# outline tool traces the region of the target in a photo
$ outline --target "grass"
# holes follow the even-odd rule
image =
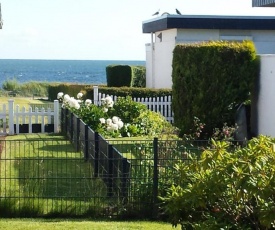
[[[130,230],[156,230],[160,229],[163,230],[180,229],[180,227],[172,228],[172,224],[160,222],[138,221],[133,222],[129,221],[125,222],[109,221],[95,221],[85,220],[51,219],[0,219],[0,229],[25,230],[25,229],[32,230],[40,229],[47,230],[56,230],[54,229],[63,230],[68,230],[72,229],[76,230],[80,229],[81,230]]]
[[[14,105],[19,105],[20,108],[24,107],[28,108],[29,104],[47,104],[51,102],[44,100],[34,99],[31,97],[13,97],[1,96],[0,99],[0,105],[4,104],[8,104],[8,102],[10,99],[14,100]],[[2,107],[0,107],[0,112],[2,109]]]
[[[75,151],[72,145],[61,136],[56,135],[35,134],[31,135],[23,135],[7,136],[4,148],[1,155],[0,182],[0,196],[5,198],[0,199],[0,215],[5,217],[14,216],[24,216],[28,217],[35,216],[71,216],[86,215],[91,216],[95,214],[97,208],[99,211],[104,203],[101,198],[105,197],[106,190],[105,186],[101,180],[96,178],[90,179],[93,172],[92,165],[84,161],[81,153]],[[92,194],[91,195],[91,191],[96,191]]]
[[[30,82],[22,83],[22,84],[18,82],[16,78],[11,78],[13,79],[6,79],[2,85],[2,90],[0,85],[0,95],[8,95],[9,91],[16,92],[16,95],[25,96],[23,97],[28,97],[36,95],[40,97],[46,97],[49,85],[51,85],[55,83],[39,82],[32,81]]]

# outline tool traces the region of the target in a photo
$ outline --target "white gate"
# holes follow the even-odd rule
[[[10,99],[8,102],[8,110],[6,104],[0,105],[0,135],[7,135],[19,134],[22,127],[23,126],[27,127],[27,131],[23,133],[33,133],[33,127],[39,127],[39,132],[44,133],[49,125],[53,125],[53,132],[56,133],[58,132],[59,122],[59,104],[58,100],[54,100],[54,109],[48,108],[47,109],[43,108],[40,109],[36,108],[33,110],[31,106],[29,106],[28,111],[24,106],[21,110],[17,104],[14,110],[14,100]]]

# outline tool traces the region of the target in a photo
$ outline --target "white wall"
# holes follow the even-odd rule
[[[172,88],[172,67],[173,51],[176,44],[183,43],[190,43],[206,41],[213,40],[236,40],[251,39],[254,43],[258,54],[275,54],[275,31],[249,30],[220,30],[216,29],[210,30],[204,29],[200,30],[196,29],[172,29],[168,30],[157,32],[154,42],[154,50],[153,54],[146,55],[146,65],[147,69],[146,80],[146,87],[155,88]],[[162,32],[162,41],[157,37]]]
[[[270,136],[275,137],[275,108],[274,104],[275,100],[275,55],[260,55],[261,65],[260,76],[256,90],[254,100],[252,100],[252,112],[251,116],[252,118],[251,122],[251,126],[253,134],[257,136],[257,135],[261,134]]]
[[[219,38],[219,30],[212,30],[200,29],[202,30],[194,29],[178,29],[177,34],[177,38],[176,36],[177,43],[196,42],[214,40],[218,40]]]
[[[152,47],[150,43],[149,43],[147,44],[146,45],[146,87],[149,88],[153,88],[154,82],[153,84],[153,79],[152,75],[153,77],[152,66],[153,66],[152,61]]]
[[[163,31],[156,33],[154,38],[153,45],[153,50],[152,45],[146,45],[147,49],[146,50],[146,87],[155,88],[172,88],[172,66],[173,50],[176,44],[175,39],[177,31],[176,29],[169,30]],[[161,38],[157,37],[161,34]],[[151,72],[152,76],[149,76]]]

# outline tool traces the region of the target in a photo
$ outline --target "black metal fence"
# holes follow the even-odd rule
[[[60,135],[60,139],[42,139],[36,140],[32,139],[28,140],[0,140],[0,217],[54,217],[71,216],[75,217],[80,216],[95,216],[100,214],[104,215],[104,210],[108,207],[107,188],[101,179],[93,177],[94,170],[92,165],[83,160],[83,154],[75,150],[71,143]]]
[[[156,218],[159,214],[159,203],[158,196],[164,192],[165,188],[171,186],[173,175],[175,172],[174,168],[175,164],[183,161],[188,162],[188,156],[187,151],[199,156],[201,152],[201,146],[204,146],[208,143],[204,141],[189,142],[188,147],[184,141],[167,140],[161,141],[156,138],[153,140],[137,140],[133,141],[107,140],[92,130],[80,119],[68,110],[64,109],[61,114],[61,130],[71,141],[77,150],[81,151],[85,160],[90,162],[94,170],[94,178],[101,178],[107,188],[107,197],[115,199],[122,207],[121,213],[131,216],[148,217]]]
[[[44,139],[15,140],[0,140],[0,217],[33,217],[40,216],[61,217],[65,216],[80,217],[103,217],[138,218],[159,218],[161,211],[160,201],[158,197],[164,195],[167,188],[171,186],[177,173],[174,168],[175,164],[189,161],[188,152],[198,157],[207,143],[203,141],[189,142],[170,140],[137,140],[133,141],[107,140],[91,129],[77,117],[67,110],[62,110],[61,117],[61,129],[64,135],[57,139],[48,138]]]

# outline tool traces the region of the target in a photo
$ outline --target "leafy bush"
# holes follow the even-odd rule
[[[141,113],[147,110],[147,109],[146,105],[133,101],[129,96],[127,97],[119,97],[114,105],[112,110],[109,111],[110,115],[115,115],[119,117],[126,123],[130,123],[135,119],[140,116]]]
[[[123,97],[130,96],[133,98],[145,98],[160,97],[171,96],[173,90],[169,89],[156,89],[148,88],[128,87],[107,87],[102,85],[98,87],[100,92],[101,93],[107,95],[115,95],[118,97]],[[88,98],[93,99],[93,88],[91,87],[87,87],[86,89],[85,87],[86,94]],[[65,91],[60,90],[63,92]]]
[[[146,87],[146,67],[144,66],[132,66],[132,77],[133,75],[132,83],[132,87]]]
[[[168,122],[165,119],[161,114],[149,111],[145,105],[141,103],[133,101],[130,97],[123,98],[121,97],[117,99],[116,103],[112,102],[112,97],[108,96],[102,100],[102,106],[95,106],[90,99],[82,100],[83,93],[77,93],[77,99],[66,94],[65,96],[61,91],[56,98],[60,99],[63,103],[62,107],[67,108],[74,113],[95,131],[106,137],[137,136],[159,135],[167,128],[172,129],[172,125]]]
[[[33,81],[24,83],[19,83],[16,78],[12,78],[14,79],[8,79],[5,81],[4,82],[2,86],[3,89],[9,91],[16,91],[18,95],[29,97],[35,95],[33,94],[43,97],[47,97],[48,89],[50,84],[49,83],[41,82],[37,82]]]
[[[174,185],[168,190],[168,194],[161,199],[164,201],[166,213],[169,214],[171,223],[174,225],[180,224],[183,229],[221,229],[221,227],[228,229],[274,229],[275,223],[275,139],[264,136],[260,136],[249,141],[247,147],[232,150],[232,146],[223,141],[221,142],[212,140],[212,149],[207,149],[203,152],[200,160],[194,159],[189,164],[185,163],[177,164],[175,167],[178,172],[174,178]]]
[[[18,89],[19,88],[19,84],[16,78],[11,78],[13,79],[8,79],[3,82],[2,87],[4,90],[10,91],[14,91]]]
[[[249,99],[253,83],[259,73],[259,63],[256,55],[256,51],[253,43],[249,41],[240,42],[227,42],[219,41],[217,42],[209,42],[198,44],[193,44],[177,45],[174,50],[172,67],[173,65],[172,78],[173,83],[172,98],[172,106],[174,113],[174,119],[175,125],[181,130],[181,134],[187,134],[193,125],[193,118],[198,117],[202,122],[206,124],[202,134],[207,138],[211,137],[215,128],[222,128],[225,122],[230,126],[234,126],[236,109],[239,104]]]
[[[110,65],[106,67],[107,86],[110,87],[117,87],[126,86],[131,87],[132,75],[131,67],[128,65]]]

